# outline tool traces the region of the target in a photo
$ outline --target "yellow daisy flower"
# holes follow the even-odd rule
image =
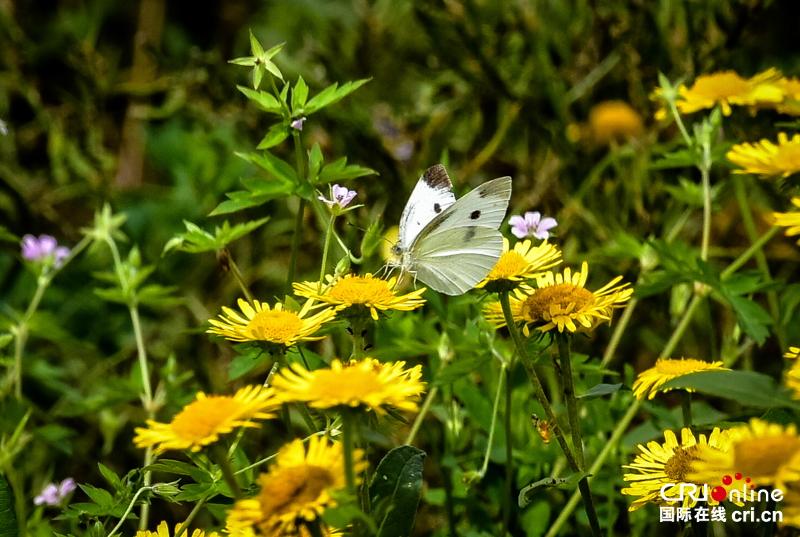
[[[688,114],[704,109],[710,109],[720,103],[723,114],[727,116],[732,113],[731,105],[738,105],[753,106],[779,103],[783,101],[783,91],[776,83],[781,77],[781,73],[775,69],[770,69],[749,79],[745,79],[732,71],[726,71],[697,77],[693,85],[689,89],[684,85],[679,86],[678,93],[684,100],[677,100],[675,104],[680,114]],[[660,120],[666,118],[666,109],[662,107],[656,114],[655,118]],[[656,96],[661,94],[660,88],[655,91]]]
[[[318,289],[318,282],[293,283],[294,290],[297,295],[313,299],[334,306],[338,310],[349,310],[353,308],[350,312],[357,315],[366,309],[374,320],[378,320],[378,310],[384,311],[391,310],[410,311],[422,306],[425,302],[421,296],[427,288],[422,288],[402,296],[398,296],[396,288],[397,278],[393,277],[386,281],[369,274],[363,276],[348,274],[334,281],[331,275],[326,275],[327,285],[320,293]],[[343,314],[347,315],[348,311]]]
[[[220,335],[232,341],[243,342],[263,342],[281,345],[288,347],[300,341],[311,341],[321,339],[325,336],[316,337],[312,336],[324,323],[333,320],[336,314],[335,310],[327,308],[309,316],[314,301],[308,300],[299,313],[284,309],[284,304],[278,303],[271,310],[269,305],[255,300],[253,306],[239,298],[238,304],[244,316],[229,308],[223,307],[224,315],[219,316],[221,320],[209,319],[211,326],[206,332]]]
[[[155,446],[154,453],[158,454],[171,449],[189,449],[196,452],[204,446],[215,442],[221,434],[225,434],[237,427],[259,427],[251,420],[272,418],[276,409],[280,408],[282,402],[276,397],[274,389],[255,385],[242,388],[233,396],[206,395],[202,392],[198,393],[195,401],[191,402],[168,423],[160,423],[153,420],[147,420],[148,428],[135,428],[137,435],[134,439],[136,446],[140,448]]]
[[[784,358],[793,359],[798,358],[800,355],[800,348],[796,347],[789,347],[789,351],[783,355]]]
[[[561,252],[554,245],[544,242],[534,248],[531,248],[531,240],[515,243],[514,249],[510,251],[510,244],[508,239],[503,237],[503,253],[495,266],[485,279],[474,287],[481,288],[487,287],[488,292],[497,292],[509,290],[519,287],[530,289],[527,285],[519,285],[523,280],[532,278],[539,272],[553,267],[560,263]]]
[[[680,360],[664,358],[659,358],[654,367],[639,374],[633,385],[633,393],[640,401],[646,397],[651,400],[660,391],[659,387],[671,380],[694,372],[712,370],[721,370],[728,371],[731,370],[722,366],[723,362],[719,361],[710,363],[701,360],[681,358]],[[670,390],[665,388],[664,392]]]
[[[785,233],[788,236],[800,235],[800,212],[780,213],[776,212],[772,214],[774,224],[788,228]],[[792,203],[800,209],[800,197],[796,197],[792,199]],[[800,239],[797,243],[800,244]]]
[[[665,501],[661,495],[663,486],[673,484],[664,490],[664,495],[668,498],[678,497],[681,484],[694,484],[698,486],[697,495],[703,495],[702,486],[708,483],[708,505],[715,505],[719,503],[710,496],[714,487],[722,485],[722,474],[703,480],[692,479],[688,474],[693,463],[701,459],[706,451],[717,453],[725,453],[729,448],[728,433],[716,427],[708,438],[702,434],[696,440],[690,428],[682,428],[680,443],[672,431],[668,430],[664,432],[665,443],[650,441],[646,447],[639,445],[639,449],[642,453],[638,455],[632,464],[622,467],[636,470],[640,473],[625,474],[623,478],[631,483],[630,487],[621,489],[623,494],[637,497],[629,507],[629,511],[634,511],[649,503],[686,507],[693,507],[697,502],[685,493],[680,506],[678,501]]]
[[[166,522],[162,521],[158,526],[155,532],[151,531],[137,531],[136,537],[170,537],[170,534],[168,526]],[[187,531],[183,533],[183,537],[206,537],[204,530],[196,529],[191,532]],[[183,524],[179,523],[175,525],[175,528],[173,535],[176,536],[179,534]],[[208,534],[208,537],[218,537],[218,533],[216,531]]]
[[[262,473],[257,481],[261,489],[258,497],[238,501],[228,513],[225,532],[234,537],[251,537],[256,535],[272,537],[295,536],[311,536],[303,523],[318,519],[326,509],[338,505],[330,492],[345,488],[346,482],[342,443],[331,444],[325,437],[311,436],[307,451],[302,440],[298,439],[282,447],[268,473]],[[363,450],[354,450],[355,473],[358,477],[369,464],[363,460]],[[324,535],[339,534],[325,529]]]
[[[785,374],[785,386],[793,392],[793,399],[800,399],[800,360],[796,360],[791,367]],[[796,347],[790,347],[788,352],[783,355],[784,358],[793,359],[797,359],[800,354],[800,348]]]
[[[776,176],[786,177],[800,170],[800,134],[795,134],[790,141],[785,133],[779,133],[777,145],[765,139],[754,144],[746,143],[736,145],[725,155],[729,160],[742,168],[733,172],[740,174],[754,174],[764,178]]]
[[[567,131],[567,135],[572,142],[586,142],[601,145],[608,145],[614,142],[624,142],[631,138],[640,137],[644,131],[644,122],[642,116],[625,101],[616,100],[598,102],[590,111],[588,123],[584,124],[569,124]]]
[[[800,115],[800,80],[794,77],[790,78],[782,78],[776,81],[776,85],[783,91],[783,101],[774,107],[778,112],[793,115]]]
[[[406,411],[416,411],[418,407],[418,398],[425,388],[425,383],[421,381],[421,365],[404,370],[405,362],[383,363],[370,357],[360,362],[354,360],[347,364],[335,359],[329,369],[321,369],[309,372],[297,363],[290,364],[290,368],[283,368],[273,380],[273,385],[281,398],[287,401],[303,401],[316,408],[329,408],[339,406],[357,407],[362,406],[369,410],[373,410],[380,414],[385,412],[385,407],[390,406]]]
[[[536,276],[538,288],[527,294],[518,289],[510,299],[512,315],[515,321],[524,323],[523,331],[526,336],[530,335],[530,325],[543,332],[557,327],[560,333],[566,329],[574,333],[581,328],[591,330],[603,321],[610,321],[614,309],[620,307],[629,300],[634,290],[625,288],[628,284],[617,285],[622,277],[617,277],[597,291],[592,292],[584,287],[588,276],[588,264],[584,262],[579,272],[573,274],[569,268],[564,269],[563,275],[549,272]],[[484,313],[487,321],[499,327],[505,326],[506,322],[499,302],[492,302],[485,308]]]
[[[689,477],[701,481],[740,472],[744,477],[750,478],[753,486],[771,485],[776,482],[778,475],[800,450],[800,440],[795,424],[785,427],[754,418],[746,425],[738,426],[728,430],[730,446],[727,451],[703,451],[700,460],[694,461]]]

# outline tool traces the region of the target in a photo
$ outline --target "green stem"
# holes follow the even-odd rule
[[[755,222],[749,202],[743,178],[741,174],[734,174],[733,177],[737,201],[740,207],[743,222],[749,237],[751,244],[757,242],[759,237]],[[781,348],[786,348],[786,334],[784,328],[780,322],[780,305],[776,290],[769,290],[767,293],[768,304],[773,321],[773,326]],[[765,283],[770,284],[772,280],[767,259],[764,250],[760,249],[755,252],[756,261],[760,270],[762,271]]]
[[[584,457],[578,407],[574,384],[574,380],[571,365],[571,359],[569,335],[561,333],[555,336],[559,354],[559,360],[561,367],[562,384],[566,401],[574,454],[579,466],[579,471],[584,471],[586,466]]]
[[[505,434],[505,454],[506,458],[505,467],[505,489],[503,511],[503,520],[501,537],[506,537],[509,526],[512,502],[513,483],[513,452],[511,423],[512,407],[512,372],[504,362],[502,368],[505,374],[505,412],[504,416]]]
[[[668,100],[668,105],[673,116],[676,122],[688,148],[692,146],[692,139],[683,123],[674,101],[675,100]]]
[[[344,461],[346,481],[346,488],[350,501],[357,502],[358,497],[357,492],[354,459],[356,438],[355,440],[356,429],[358,422],[358,416],[351,409],[347,408],[341,413],[342,425],[342,440],[344,455]],[[356,537],[360,534],[360,528],[357,521],[352,528],[352,535]]]
[[[614,331],[601,361],[600,368],[607,366],[608,364],[613,358],[622,336],[629,323],[638,302],[638,298],[631,298],[623,312],[620,319],[616,324]]]
[[[360,361],[363,359],[364,351],[364,333],[366,329],[367,323],[362,317],[353,317],[350,327],[353,332],[353,351],[351,357],[353,360]]]
[[[332,213],[329,221],[328,228],[327,228],[322,260],[318,287],[318,291],[321,292],[324,284],[324,277],[326,272],[327,260],[335,217]]]
[[[251,293],[242,273],[230,254],[230,252],[226,250],[226,254],[228,258],[229,264],[231,268],[235,278],[248,302],[252,305],[254,304],[254,299]]]
[[[191,523],[197,515],[204,504],[208,500],[208,496],[204,496],[199,499],[190,513],[185,520],[181,525],[180,531],[175,534],[175,537],[182,537],[182,535],[186,534],[189,527]]]
[[[708,258],[708,252],[710,240],[711,222],[711,199],[710,176],[710,166],[711,162],[710,155],[710,147],[704,147],[703,162],[700,167],[703,191],[703,222],[701,248],[701,259],[705,262]]]
[[[691,405],[691,393],[682,389],[680,392],[681,398],[681,405],[683,424],[683,428],[691,428],[693,423]]]
[[[149,366],[142,331],[140,318],[138,313],[137,300],[134,295],[129,305],[129,312],[131,317],[137,348],[137,352],[143,388],[143,403],[148,419],[154,419],[155,415],[155,409],[153,405],[153,398],[150,377]],[[141,506],[140,515],[139,530],[142,531],[146,530],[148,524],[150,507],[149,503],[145,503]],[[153,447],[149,446],[145,451],[143,467],[147,467],[152,463],[153,457]],[[152,482],[152,474],[148,469],[143,476],[144,486],[149,486]]]
[[[413,442],[422,424],[427,413],[428,413],[438,391],[438,386],[434,385],[428,392],[424,401],[417,415],[410,431],[405,441],[405,445],[411,445]]]
[[[24,315],[19,324],[15,327],[14,368],[13,378],[15,398],[20,401],[22,397],[22,359],[28,335],[28,323],[38,307],[45,291],[49,285],[51,278],[43,275],[37,279],[37,288],[33,297]]]
[[[775,226],[768,231],[759,239],[755,242],[735,260],[721,273],[721,277],[723,280],[730,276],[758,252],[761,251],[762,247],[777,234],[781,231],[781,227]]]
[[[116,526],[114,527],[108,535],[108,537],[113,537],[121,527],[126,520],[128,516],[132,510],[136,502],[141,494],[146,491],[152,490],[153,487],[148,486],[144,486],[137,491],[134,496],[131,500],[125,512],[124,512]]]
[[[499,297],[500,301],[508,328],[524,367],[532,384],[537,401],[541,404],[545,412],[552,431],[556,438],[570,466],[573,471],[579,471],[579,467],[571,450],[565,439],[550,405],[541,383],[531,361],[513,318],[511,311],[508,292],[500,292]]]
[[[490,425],[488,440],[485,454],[483,464],[479,472],[480,477],[483,478],[487,472],[491,454],[491,450],[493,443],[500,403],[500,397],[502,392],[503,382],[505,375],[507,365],[503,362],[501,365],[501,373],[497,388],[493,406],[492,417]],[[505,440],[508,444],[508,439]]]
[[[295,226],[292,238],[290,260],[287,279],[287,295],[292,293],[292,285],[294,281],[297,259],[302,231],[303,221],[306,204],[306,199],[300,198],[298,210],[296,217]]]
[[[211,445],[210,451],[213,459],[219,467],[225,481],[228,485],[236,501],[243,499],[243,494],[233,471],[227,451],[218,443],[216,443]]]

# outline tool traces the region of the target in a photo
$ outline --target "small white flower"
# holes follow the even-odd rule
[[[337,204],[342,208],[345,208],[354,198],[358,193],[354,190],[350,190],[345,187],[341,187],[337,184],[332,187],[332,199],[328,199],[323,196],[318,196],[318,199],[326,203],[331,208]]]
[[[514,215],[509,219],[509,223],[512,227],[511,231],[517,238],[522,239],[531,236],[541,240],[546,240],[549,236],[549,230],[557,226],[557,221],[551,217],[542,218],[540,212],[526,212],[524,216]]]

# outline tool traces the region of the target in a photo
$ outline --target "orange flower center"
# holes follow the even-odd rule
[[[686,476],[691,469],[691,462],[698,460],[697,453],[697,444],[687,447],[680,446],[674,449],[674,453],[665,464],[664,471],[668,478],[674,483],[688,482]]]
[[[554,305],[559,306],[562,311],[566,310],[571,311],[580,310],[585,306],[592,303],[594,299],[593,293],[580,286],[576,286],[570,283],[562,283],[538,289],[522,303],[521,311],[523,318],[530,321],[538,321],[544,319]]]
[[[207,398],[195,400],[174,417],[171,423],[173,431],[177,437],[196,443],[218,432],[219,425],[230,420],[231,416],[235,415],[241,407],[241,403],[230,397],[222,396],[208,396]]]
[[[328,469],[322,467],[304,464],[292,467],[287,467],[266,478],[261,480],[262,489],[259,495],[259,499],[263,518],[268,520],[288,512],[303,510],[303,506],[308,506],[318,501],[328,488],[332,487],[335,483],[335,479]]]
[[[694,94],[702,96],[712,100],[721,100],[732,96],[745,95],[751,90],[747,81],[732,71],[707,76],[699,77],[689,91]]]
[[[329,295],[335,301],[346,304],[364,304],[366,305],[385,302],[392,300],[394,296],[386,281],[381,279],[356,276],[349,278],[344,278],[338,281],[330,290]]]
[[[297,336],[302,327],[302,319],[295,313],[283,310],[279,311],[274,310],[270,311],[264,311],[257,313],[244,329],[250,339],[268,341],[279,343],[284,343]]]

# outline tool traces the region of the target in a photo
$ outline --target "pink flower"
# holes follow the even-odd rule
[[[318,198],[332,208],[337,203],[341,208],[345,208],[354,198],[357,194],[355,190],[350,190],[345,187],[341,187],[337,184],[332,187],[332,199],[328,200],[323,196],[318,196]]]
[[[45,234],[40,235],[38,239],[32,235],[27,234],[23,237],[21,245],[23,257],[29,261],[42,262],[52,257],[55,268],[60,268],[64,261],[70,254],[70,249],[63,246],[59,247],[55,238],[49,235]]]
[[[303,117],[296,119],[289,125],[293,128],[297,130],[302,131],[303,129],[303,125],[306,120],[306,117]]]
[[[522,239],[531,236],[541,240],[546,240],[549,236],[549,230],[557,226],[557,221],[551,217],[542,218],[540,212],[526,212],[524,216],[514,215],[509,219],[509,223],[512,227],[511,231],[517,238]]]
[[[34,504],[39,505],[46,504],[51,506],[60,504],[66,497],[69,494],[77,488],[77,486],[73,478],[67,478],[58,485],[52,483],[48,485],[42,493],[34,498]]]

